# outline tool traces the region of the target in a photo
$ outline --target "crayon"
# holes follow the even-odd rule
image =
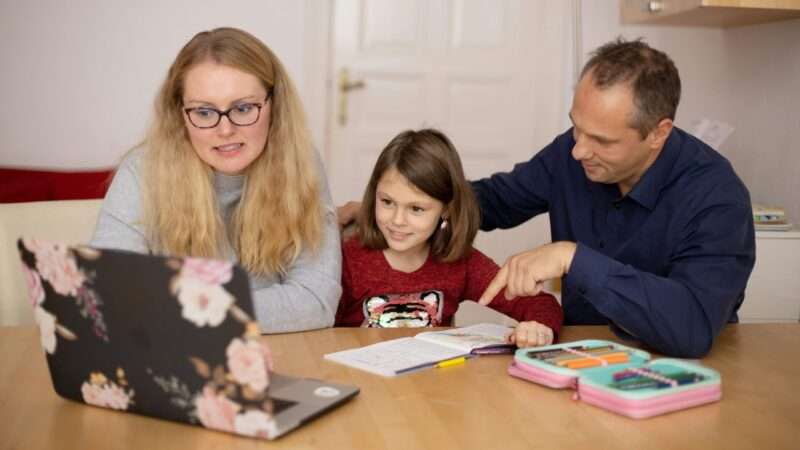
[[[670,387],[672,384],[642,376],[639,377],[627,379],[622,381],[612,382],[609,387],[621,390],[635,390],[653,388],[658,389]],[[677,382],[677,385],[684,385],[702,381],[706,378],[703,375],[691,372],[680,372],[671,374],[658,374],[661,376]]]
[[[552,359],[556,357],[574,355],[560,348],[558,349],[536,350],[527,351],[526,355],[531,358],[542,360]],[[587,353],[591,353],[614,349],[614,347],[610,345],[603,346],[594,347],[580,346],[565,347],[572,350],[581,351]]]

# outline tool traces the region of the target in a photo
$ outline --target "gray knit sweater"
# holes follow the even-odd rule
[[[266,277],[249,274],[256,316],[264,333],[272,333],[307,330],[332,326],[341,292],[340,280],[341,264],[340,238],[336,218],[324,172],[320,166],[322,195],[326,214],[323,241],[319,253],[303,252],[283,277],[276,274]],[[143,151],[139,149],[128,155],[121,164],[105,197],[91,243],[95,247],[121,249],[144,253],[152,252],[141,222],[141,166]],[[231,176],[215,173],[214,183],[219,208],[227,225],[240,198],[245,180],[245,176]],[[226,253],[228,260],[235,261],[236,256],[228,243]]]

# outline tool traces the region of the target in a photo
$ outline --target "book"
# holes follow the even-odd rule
[[[787,221],[785,211],[782,207],[765,205],[756,203],[752,205],[753,210],[754,224],[756,230],[761,231],[787,231],[792,229],[793,225]]]
[[[453,317],[453,325],[457,327],[464,327],[484,323],[488,323],[501,325],[509,327],[517,327],[518,321],[505,314],[471,300],[465,300],[461,302]]]
[[[755,203],[752,205],[754,220],[755,224],[785,224],[786,220],[785,211],[782,207],[766,205]]]
[[[552,388],[571,388],[576,390],[576,397],[585,402],[631,418],[641,419],[721,400],[721,378],[718,372],[690,361],[665,358],[651,360],[649,353],[613,342],[601,340],[583,340],[530,349],[518,349],[508,370],[510,375]]]
[[[794,225],[791,223],[755,223],[754,227],[756,231],[789,231],[793,229]]]
[[[505,353],[512,353],[516,347],[505,340],[512,328],[495,324],[482,323],[466,327],[450,329],[442,331],[431,331],[419,333],[415,336],[390,340],[362,347],[326,354],[324,359],[376,374],[389,377],[433,367],[444,362],[468,358],[478,354]]]

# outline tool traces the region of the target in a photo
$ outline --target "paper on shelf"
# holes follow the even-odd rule
[[[691,134],[700,139],[708,145],[718,151],[722,145],[733,132],[736,129],[731,125],[724,122],[703,118],[693,124],[691,131]]]

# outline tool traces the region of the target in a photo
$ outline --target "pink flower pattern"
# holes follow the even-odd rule
[[[91,405],[119,410],[127,410],[131,403],[132,393],[129,393],[112,381],[108,381],[101,385],[84,382],[81,387],[82,396],[85,402]]]
[[[32,248],[28,248],[36,255],[36,269],[44,280],[48,281],[56,292],[62,295],[76,296],[78,290],[86,280],[86,276],[79,269],[74,258],[69,255],[67,246],[59,244],[53,244],[47,245],[39,241],[26,241],[32,243]]]
[[[209,285],[192,278],[181,278],[178,285],[178,300],[182,307],[182,317],[192,322],[198,327],[209,326],[215,327],[221,324],[225,318],[230,307],[234,302],[234,298],[224,289],[219,285]]]
[[[45,294],[40,277],[36,272],[29,269],[24,263],[22,266],[26,279],[30,302],[35,307],[40,305],[44,300]]]
[[[191,419],[197,420],[207,428],[268,439],[277,433],[276,422],[269,410],[260,410],[268,399],[265,392],[269,384],[269,372],[273,366],[272,356],[268,347],[247,331],[242,337],[234,337],[226,349],[227,380],[223,385],[204,374],[208,381],[200,393],[177,390],[183,397]],[[56,293],[75,298],[81,315],[93,321],[95,334],[107,341],[108,335],[100,308],[102,302],[93,289],[87,285],[95,275],[81,271],[74,254],[66,246],[25,239],[22,244],[35,256],[35,269],[23,266],[29,290],[29,299],[35,308],[35,317],[40,329],[42,345],[49,354],[55,352],[59,330],[56,318],[42,307],[46,297],[43,281],[47,281]],[[233,298],[222,286],[233,278],[233,266],[232,262],[210,260],[199,258],[186,258],[172,285],[183,308],[182,316],[200,326],[217,326],[223,322],[234,302]],[[91,380],[81,383],[81,395],[87,404],[118,410],[128,410],[133,404],[133,389],[126,390],[127,384],[123,376],[115,383],[99,373],[93,373]],[[253,325],[245,314],[234,315],[235,319],[245,323],[245,329]],[[253,393],[261,393],[259,397],[252,398]]]
[[[208,325],[214,327],[219,325],[225,318],[230,307],[235,299],[221,286],[231,280],[233,272],[233,262],[190,257],[185,259],[181,268],[174,282],[174,288],[179,301],[182,307],[182,316],[199,327]]]
[[[78,266],[74,255],[67,246],[49,243],[33,239],[22,239],[24,247],[34,255],[36,269],[33,270],[23,263],[23,269],[26,275],[30,301],[36,306],[45,301],[45,293],[42,280],[47,281],[55,292],[61,295],[74,297],[81,315],[92,320],[94,334],[107,342],[109,340],[103,315],[100,309],[102,302],[94,290],[87,286],[91,280],[91,276],[87,276]]]
[[[268,371],[274,371],[274,362],[270,347],[265,343],[260,343],[261,350],[267,367]]]
[[[231,281],[233,264],[227,261],[213,260],[189,257],[185,259],[180,273],[180,277],[191,278],[208,285],[220,285]]]
[[[248,410],[247,412],[236,415],[234,426],[236,432],[243,435],[264,438],[269,438],[277,434],[277,424],[272,416],[259,410]]]
[[[82,287],[77,291],[76,302],[79,307],[81,316],[91,318],[93,325],[92,329],[95,335],[107,342],[109,341],[106,325],[102,313],[99,308],[102,302],[94,290]]]
[[[268,386],[268,381],[267,362],[261,344],[256,340],[250,340],[244,341],[238,338],[234,338],[226,349],[227,363],[230,374],[237,383],[247,386],[254,391],[261,392]]]
[[[230,432],[234,432],[234,421],[237,413],[241,408],[241,406],[227,398],[223,393],[217,393],[211,386],[205,386],[202,393],[196,397],[195,404],[198,418],[204,427]]]
[[[41,345],[48,354],[54,354],[56,349],[57,342],[56,335],[56,317],[40,306],[36,306],[34,310],[34,318],[39,328]]]

